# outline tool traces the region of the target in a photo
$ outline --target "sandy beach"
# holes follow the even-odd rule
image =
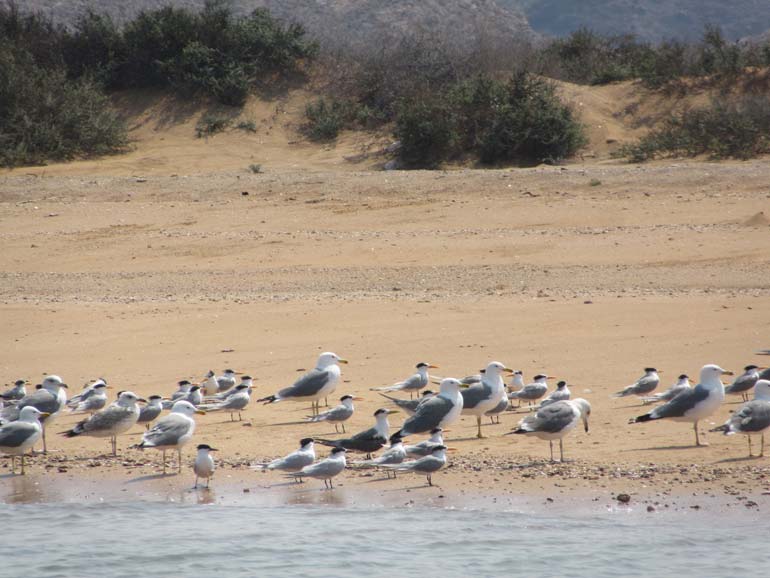
[[[367,428],[384,400],[368,389],[404,379],[419,360],[438,364],[440,376],[464,376],[496,359],[531,376],[541,371],[568,381],[573,393],[593,403],[590,434],[574,431],[564,441],[568,464],[548,464],[548,442],[503,436],[523,415],[504,413],[501,425],[485,426],[486,440],[475,440],[475,418],[463,417],[448,437],[453,448],[452,466],[436,476],[435,494],[534,495],[556,499],[572,494],[605,500],[622,491],[646,500],[708,494],[764,505],[770,497],[770,457],[747,459],[746,438],[706,434],[710,447],[694,448],[691,426],[679,423],[628,424],[629,419],[648,410],[635,400],[610,398],[651,364],[663,372],[661,390],[683,372],[696,379],[701,365],[713,362],[738,373],[748,363],[764,364],[754,351],[770,347],[770,287],[767,278],[770,201],[770,165],[765,161],[710,163],[694,161],[633,166],[608,161],[531,169],[383,172],[357,167],[327,168],[311,159],[306,168],[266,167],[261,175],[242,170],[198,171],[194,156],[187,163],[154,171],[116,159],[7,172],[0,176],[0,304],[3,383],[23,377],[37,383],[45,372],[62,375],[74,395],[86,381],[103,375],[115,389],[169,395],[180,378],[200,381],[207,370],[230,368],[254,375],[257,398],[289,384],[325,350],[349,358],[338,392],[362,396],[348,431]],[[219,447],[220,477],[256,492],[285,480],[249,471],[248,463],[288,453],[304,435],[330,436],[328,425],[299,423],[309,412],[305,404],[250,405],[240,423],[223,414],[200,415],[194,441]],[[149,475],[148,484],[188,486],[191,474],[156,481],[160,455],[125,449],[140,439],[140,427],[119,439],[119,459],[105,458],[107,440],[49,436],[50,456],[33,458],[31,472],[46,479],[123,481]],[[341,484],[384,492],[423,484],[420,477],[384,481],[370,472],[346,472]],[[730,398],[700,431],[721,424],[737,406]],[[78,420],[65,415],[51,429],[61,431]],[[12,493],[5,459],[0,486]],[[393,432],[404,415],[390,417]]]

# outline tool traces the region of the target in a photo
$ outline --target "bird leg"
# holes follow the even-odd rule
[[[702,444],[699,439],[698,424],[697,420],[694,424],[694,428],[696,440],[696,446],[708,446],[708,443],[704,443]]]
[[[166,467],[166,451],[164,448],[162,451],[163,472],[164,476],[167,472]]]
[[[239,416],[239,421],[242,421],[242,416],[240,411],[238,412]]]
[[[195,479],[195,483],[193,489],[197,489],[198,485],[198,476],[196,475]]]
[[[762,433],[761,436],[761,447],[759,457],[763,457],[764,455],[764,433]]]
[[[328,398],[329,397],[325,397],[325,407],[329,407]]]
[[[559,440],[560,456],[560,460],[563,464],[564,461],[563,448],[563,438],[560,438]]]
[[[346,433],[346,429],[345,428],[344,423],[341,424],[342,430],[343,431],[341,432]]]
[[[47,454],[46,435],[46,429],[44,425],[43,424],[41,428],[42,430],[43,450],[43,454]]]
[[[428,485],[431,486],[432,486],[432,481],[431,474],[428,474],[427,477]]]
[[[182,452],[181,448],[178,448],[177,453],[178,451],[178,472],[181,473],[182,467]]]
[[[207,479],[207,483],[206,488],[208,489],[210,486],[210,481],[211,477],[210,475]]]
[[[15,474],[15,457],[14,455],[10,455],[11,463],[11,473],[14,474]]]
[[[551,462],[554,462],[553,449],[553,447],[552,440],[549,440],[550,454],[550,458]]]
[[[334,426],[335,428],[335,433],[339,433],[338,426],[335,422]]]
[[[25,475],[25,463],[24,454],[21,454],[20,459],[21,457],[21,475]]]
[[[752,450],[751,437],[752,436],[748,435],[747,436],[749,451],[749,457],[752,457]]]
[[[477,434],[477,438],[481,439],[484,438],[484,437],[481,431],[481,416],[477,416],[477,425],[478,429]]]

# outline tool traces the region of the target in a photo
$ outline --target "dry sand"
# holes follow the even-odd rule
[[[45,371],[61,375],[75,392],[88,380],[103,375],[115,388],[169,395],[178,379],[201,379],[206,370],[229,367],[255,375],[260,398],[292,382],[322,351],[331,350],[349,359],[338,392],[363,395],[348,431],[368,427],[382,400],[368,388],[392,383],[408,375],[418,360],[439,364],[441,375],[467,375],[494,359],[523,370],[528,378],[541,370],[567,380],[574,394],[588,398],[594,406],[590,434],[575,431],[564,440],[569,464],[548,464],[547,442],[502,436],[522,415],[504,414],[501,425],[484,427],[489,439],[475,440],[475,419],[466,416],[452,430],[453,466],[437,476],[432,494],[559,497],[564,494],[607,500],[618,491],[651,501],[705,494],[763,503],[770,488],[770,457],[748,460],[745,438],[707,434],[711,447],[694,448],[691,426],[673,423],[628,424],[628,419],[648,410],[634,400],[609,398],[651,364],[662,370],[665,387],[682,371],[695,377],[703,364],[713,362],[733,371],[764,360],[753,351],[770,347],[770,220],[770,163],[764,160],[741,163],[670,162],[636,166],[601,160],[561,167],[485,171],[385,172],[369,170],[371,158],[353,165],[341,158],[357,147],[346,141],[333,151],[286,145],[254,175],[234,150],[169,136],[157,165],[148,161],[149,143],[125,157],[9,172],[0,176],[0,314],[2,318],[0,381],[39,380]],[[330,435],[327,425],[278,425],[303,419],[308,407],[283,403],[248,408],[244,423],[231,423],[227,414],[201,416],[194,440],[218,446],[224,466],[219,476],[255,492],[284,480],[248,471],[247,463],[287,453],[304,435]],[[119,440],[120,459],[101,458],[108,446],[105,440],[48,438],[58,453],[34,459],[33,471],[65,480],[125,480],[151,476],[130,488],[186,487],[190,476],[156,479],[159,455],[124,449],[142,434],[139,427]],[[370,489],[381,495],[423,483],[421,478],[379,481],[381,476],[349,472],[340,480],[346,488]],[[728,402],[701,430],[723,422],[736,405]],[[18,483],[1,476],[0,490],[12,496]],[[53,429],[62,430],[77,418],[65,417]],[[175,141],[185,154],[172,156]]]

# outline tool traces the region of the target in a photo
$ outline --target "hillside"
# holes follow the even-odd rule
[[[370,44],[374,38],[386,39],[398,37],[404,34],[428,33],[434,36],[470,43],[491,37],[530,36],[532,32],[523,14],[516,8],[503,8],[494,0],[458,0],[451,2],[435,0],[232,0],[231,4],[237,13],[248,12],[260,6],[266,7],[283,20],[300,22],[317,38],[328,44]],[[200,8],[205,0],[134,0],[127,2],[116,0],[27,0],[23,4],[26,9],[43,11],[63,22],[71,22],[86,8],[108,13],[120,21],[128,20],[141,10],[170,5],[189,8]]]
[[[387,150],[394,140],[390,125],[375,131],[344,131],[335,142],[323,144],[310,142],[301,132],[306,104],[318,96],[306,89],[295,89],[278,98],[267,100],[251,96],[242,110],[219,106],[209,107],[198,102],[182,101],[157,91],[130,91],[117,94],[112,100],[128,121],[131,150],[124,154],[80,161],[14,169],[8,174],[86,175],[95,173],[113,175],[178,175],[235,171],[248,175],[252,165],[259,165],[266,174],[278,170],[324,170],[341,171],[380,170],[392,156]],[[577,111],[586,129],[588,144],[573,162],[626,163],[611,156],[619,146],[636,141],[662,119],[674,112],[707,103],[714,89],[691,87],[685,96],[644,89],[636,82],[625,82],[602,86],[587,86],[558,82],[559,95]],[[229,117],[231,127],[208,138],[196,138],[196,124],[206,113]],[[735,89],[737,93],[746,92],[752,86],[768,86],[767,72],[749,78]],[[241,121],[252,123],[256,130],[248,131],[236,128]]]
[[[524,11],[533,30],[547,35],[562,36],[582,27],[606,34],[632,33],[645,40],[656,41],[673,38],[687,40],[699,37],[705,24],[716,24],[721,26],[727,37],[734,40],[762,33],[770,28],[770,10],[767,0],[735,0],[731,2],[720,0],[670,0],[666,2],[655,0],[535,0],[497,0],[501,5],[514,10],[519,9]]]

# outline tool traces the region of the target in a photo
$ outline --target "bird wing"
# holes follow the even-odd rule
[[[142,444],[150,447],[155,446],[176,445],[179,439],[188,434],[191,428],[194,423],[180,415],[170,414],[159,421],[149,430],[143,434]]]
[[[110,430],[123,421],[129,419],[133,416],[133,410],[128,408],[116,405],[112,405],[104,410],[91,416],[82,423],[85,432],[90,432]]]
[[[366,441],[378,439],[382,439],[382,436],[378,432],[376,428],[373,427],[366,430],[359,432],[351,437],[350,439],[356,441]]]
[[[403,424],[402,429],[406,434],[419,433],[431,430],[438,426],[444,417],[453,409],[454,405],[452,401],[440,396],[435,396],[418,405],[414,415],[407,419]]]
[[[770,402],[759,400],[754,400],[745,404],[734,414],[730,421],[739,426],[735,429],[744,433],[756,432],[760,432],[770,427]]]
[[[47,390],[43,388],[44,389],[37,390],[24,398],[16,405],[20,411],[23,407],[32,406],[42,412],[55,413],[61,409],[57,397]]]
[[[519,427],[524,430],[534,432],[557,433],[563,430],[578,417],[575,408],[570,404],[564,401],[558,401],[540,408],[535,415],[528,416],[522,420]]]
[[[671,400],[663,405],[656,408],[650,413],[650,417],[657,419],[677,417],[682,417],[698,403],[706,399],[709,395],[709,390],[698,384],[695,388],[683,391]]]
[[[328,370],[320,370],[315,368],[304,375],[291,386],[280,390],[276,396],[280,398],[297,397],[305,397],[317,394],[329,381],[330,373]]]
[[[0,447],[19,447],[33,435],[41,432],[34,424],[26,422],[14,421],[0,428]]]
[[[482,382],[481,383],[460,391],[463,398],[463,409],[471,409],[475,407],[480,403],[488,399],[491,394],[491,388]]]

